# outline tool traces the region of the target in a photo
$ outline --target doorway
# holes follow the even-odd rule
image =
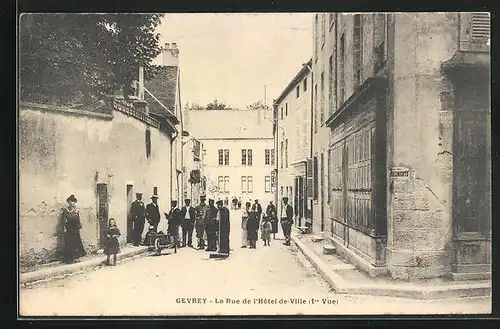
[[[131,243],[133,239],[133,222],[130,211],[131,205],[133,201],[133,185],[128,184],[126,187],[127,208],[127,240],[126,238],[127,243]]]
[[[99,247],[104,249],[105,243],[105,232],[108,226],[108,198],[107,183],[98,183],[96,188],[98,205],[98,212],[97,216],[99,225]]]

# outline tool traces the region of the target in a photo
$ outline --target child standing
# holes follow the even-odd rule
[[[271,235],[271,231],[272,227],[271,224],[270,219],[268,216],[264,216],[262,226],[261,224],[262,239],[264,242],[264,246],[270,246]]]
[[[106,231],[106,238],[107,236],[105,247],[105,252],[107,256],[107,265],[116,265],[117,257],[117,253],[120,253],[120,249],[119,242],[118,238],[121,234],[118,228],[114,219],[110,217],[108,225],[108,229]],[[110,263],[110,256],[113,255],[113,264]]]

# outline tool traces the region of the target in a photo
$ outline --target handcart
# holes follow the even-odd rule
[[[175,254],[177,251],[177,245],[178,243],[176,235],[172,237],[170,234],[166,234],[161,231],[157,233],[149,233],[145,239],[145,245],[149,246],[149,250],[155,252],[155,255],[160,255],[163,249],[173,249]]]

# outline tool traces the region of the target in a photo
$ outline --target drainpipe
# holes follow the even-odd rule
[[[308,63],[306,65],[308,69],[311,74],[311,98],[310,105],[311,103],[310,119],[310,130],[311,134],[310,141],[310,158],[312,161],[313,155],[313,146],[314,124],[314,114],[313,116],[314,110],[314,74],[312,68],[312,62],[314,59],[311,62],[311,67]],[[305,216],[307,220],[307,212],[310,206],[311,223],[311,227],[312,229],[313,213],[313,203],[312,199],[309,203],[309,199],[306,195],[308,205],[306,208],[306,214]],[[306,185],[307,183],[307,161],[306,163]],[[314,193],[314,185],[313,187],[313,195]]]

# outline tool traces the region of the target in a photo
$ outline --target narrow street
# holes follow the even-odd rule
[[[182,247],[177,254],[157,256],[145,256],[124,262],[115,267],[107,267],[22,289],[20,296],[20,313],[25,316],[40,315],[80,316],[101,315],[159,316],[188,315],[233,315],[316,314],[416,314],[483,313],[489,310],[489,299],[484,298],[440,301],[422,301],[407,299],[357,295],[339,295],[333,292],[295,247],[284,247],[281,234],[269,247],[264,247],[260,241],[256,250],[240,249],[240,210],[231,212],[231,247],[233,251],[228,260],[209,259],[207,252]],[[287,304],[280,304],[280,299],[288,300]],[[242,304],[245,297],[252,303]],[[299,300],[306,304],[298,304]]]

